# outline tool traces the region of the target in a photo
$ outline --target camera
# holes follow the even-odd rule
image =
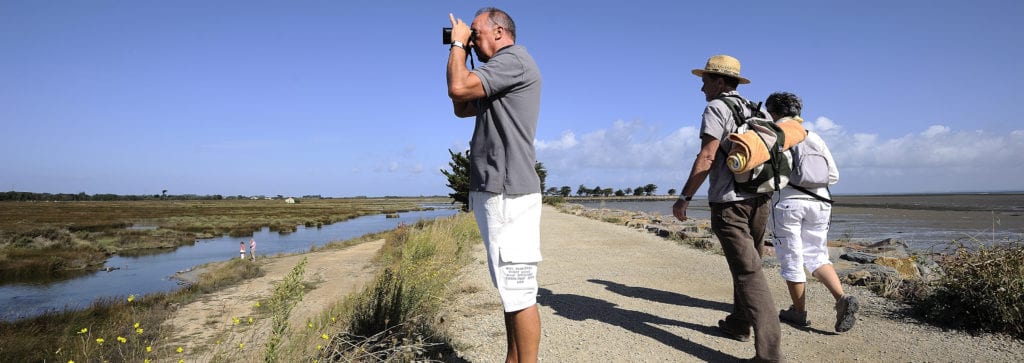
[[[442,28],[442,44],[451,44],[452,42],[451,36],[452,28],[448,27],[444,27],[446,28]],[[471,43],[474,42],[476,35],[476,31],[471,29],[471,34],[469,38],[467,43]]]

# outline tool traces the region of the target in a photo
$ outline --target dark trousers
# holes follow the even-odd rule
[[[762,268],[761,251],[764,246],[764,237],[770,210],[770,194],[760,197],[736,202],[711,204],[711,227],[721,244],[733,279],[734,295],[733,311],[725,320],[731,330],[738,332],[748,332],[753,328],[757,361],[782,361],[781,345],[781,330],[777,307],[775,305]]]

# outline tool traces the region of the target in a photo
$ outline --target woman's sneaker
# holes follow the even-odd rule
[[[859,302],[855,296],[847,295],[843,295],[836,303],[835,307],[836,311],[836,317],[835,330],[838,332],[845,332],[850,330],[855,325],[856,321],[855,313],[859,310]]]
[[[807,319],[807,311],[800,311],[796,310],[794,306],[791,305],[787,310],[781,310],[779,314],[780,321],[781,320],[796,326],[808,326],[812,323]]]

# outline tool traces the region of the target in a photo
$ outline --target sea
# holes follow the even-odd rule
[[[969,247],[1020,244],[1024,241],[1024,191],[1001,193],[909,194],[877,195],[835,195],[828,239],[862,243],[872,243],[891,238],[903,241],[912,250],[922,252],[940,252],[959,245],[965,245]],[[671,218],[674,199],[649,200],[635,199],[620,200],[579,198],[571,201],[589,208],[602,208],[635,211],[658,214]],[[693,199],[688,210],[688,217],[708,219],[710,215],[707,200]]]

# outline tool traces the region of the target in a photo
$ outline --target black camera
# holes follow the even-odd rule
[[[442,29],[442,44],[451,44],[452,42],[451,36],[452,28],[446,27]],[[467,43],[471,43],[474,42],[476,35],[476,31],[471,29],[471,34],[469,38]]]

